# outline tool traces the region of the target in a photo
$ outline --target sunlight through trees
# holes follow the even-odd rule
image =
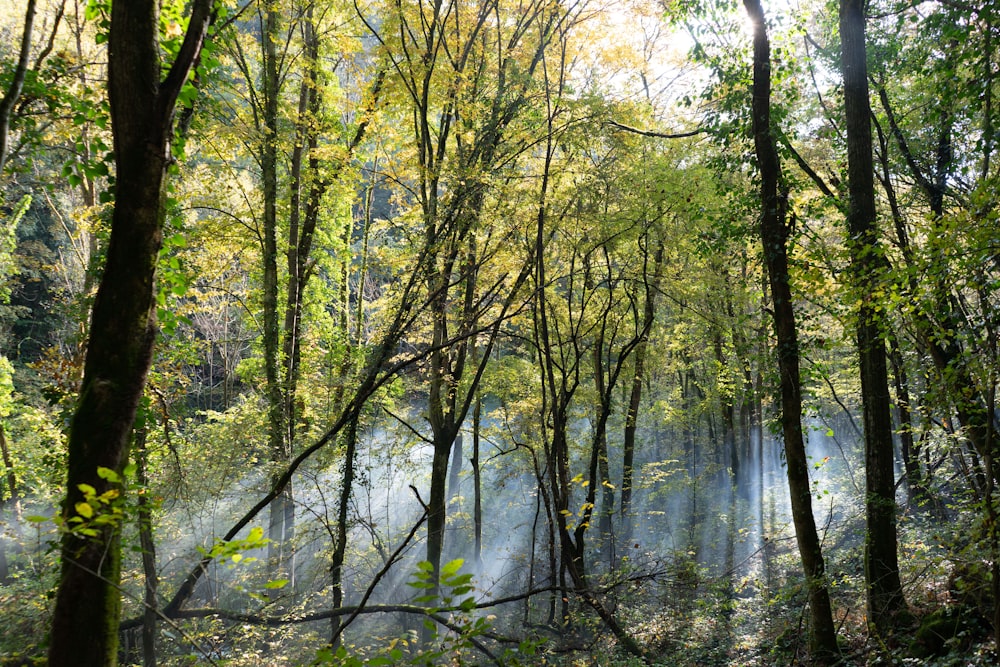
[[[778,3],[626,0],[0,0],[0,350],[0,664],[73,665],[573,665],[995,664],[1000,630],[1000,532],[997,525],[1000,238],[997,209],[1000,6],[995,2]]]

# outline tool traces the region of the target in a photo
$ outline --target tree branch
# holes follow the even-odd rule
[[[605,121],[609,125],[618,129],[635,134],[648,137],[670,139],[677,139],[690,137],[709,133],[709,130],[705,128],[699,128],[691,131],[678,133],[666,133],[649,130],[645,130],[626,125],[610,119]]]

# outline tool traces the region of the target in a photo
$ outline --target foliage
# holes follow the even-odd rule
[[[146,582],[137,523],[137,499],[149,500],[161,612],[191,570],[199,581],[179,606],[215,616],[157,621],[157,656],[165,664],[467,664],[494,659],[504,664],[639,664],[621,648],[633,636],[654,664],[787,664],[804,660],[804,590],[796,569],[781,444],[776,440],[778,371],[756,226],[758,177],[751,153],[749,34],[738,2],[367,2],[276,0],[220,9],[202,62],[181,87],[157,265],[157,345],[136,428],[145,432],[146,483],[120,474],[106,490],[83,484],[62,530],[87,536],[105,524],[119,528],[124,547],[124,620],[139,618]],[[997,131],[997,3],[905,6],[875,1],[868,18],[879,228],[885,263],[869,295],[849,286],[837,7],[825,2],[771,11],[775,128],[789,193],[789,280],[797,314],[810,481],[843,648],[856,663],[988,664],[996,538],[996,425],[989,425],[998,368]],[[23,93],[11,119],[12,153],[0,183],[0,417],[9,452],[0,467],[5,578],[0,584],[0,653],[27,660],[41,652],[54,574],[52,510],[66,471],[65,440],[84,368],[93,297],[105,263],[116,180],[105,67],[111,2],[42,2]],[[891,388],[899,447],[900,567],[911,609],[923,622],[881,645],[869,636],[864,615],[862,409],[853,332],[862,299],[884,318]],[[286,545],[252,509],[303,451],[291,480],[294,567],[273,576],[265,551]],[[341,605],[367,605],[330,648],[331,563],[341,528],[345,536]],[[157,49],[168,62],[181,48],[189,2],[160,2]],[[443,507],[441,572],[422,560],[432,485]],[[265,199],[274,204],[276,291],[265,295]],[[274,382],[266,375],[265,298],[275,298],[279,341]],[[274,125],[266,124],[264,40],[272,39],[278,76]],[[273,382],[280,390],[286,455],[275,456],[268,431]],[[0,0],[3,35],[17,35],[21,3]],[[0,88],[8,86],[16,55],[10,38],[0,50]],[[276,191],[264,193],[264,144],[274,144]],[[357,438],[349,458],[345,426],[357,415]],[[634,427],[634,462],[625,464],[626,429]],[[627,464],[633,471],[627,517],[622,506]],[[641,336],[647,299],[655,305],[648,334]],[[270,39],[263,32],[271,8],[280,19]],[[636,385],[641,401],[630,421],[629,400]]]

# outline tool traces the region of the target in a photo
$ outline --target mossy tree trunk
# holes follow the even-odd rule
[[[211,20],[212,0],[196,0],[191,4],[189,26],[177,57],[163,79],[159,44],[159,3],[152,0],[113,3],[110,18],[109,53],[109,93],[116,165],[116,196],[106,263],[94,303],[82,388],[70,429],[67,490],[61,516],[64,522],[87,513],[82,485],[90,485],[98,495],[116,489],[117,484],[98,472],[102,467],[121,475],[126,463],[133,421],[151,361],[156,329],[155,273],[164,217],[164,180],[171,157],[174,110],[179,93],[197,62]],[[120,566],[119,527],[115,522],[91,526],[96,535],[65,532],[61,544],[62,567],[52,620],[49,666],[117,665]]]

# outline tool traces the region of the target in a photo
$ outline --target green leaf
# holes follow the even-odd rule
[[[94,516],[94,511],[92,507],[89,503],[85,502],[79,502],[75,504],[75,508],[78,515],[89,519]]]
[[[33,523],[43,523],[49,521],[48,517],[40,515],[29,515],[23,518],[27,521]]]
[[[464,559],[458,558],[447,563],[443,566],[441,575],[444,580],[455,575],[460,570],[464,563]]]
[[[448,586],[455,587],[467,586],[472,581],[473,576],[470,572],[449,577],[445,575],[445,579]],[[455,594],[461,594],[456,591]]]
[[[77,485],[79,490],[87,497],[91,497],[96,496],[96,489],[92,486],[86,483],[82,483]]]
[[[97,473],[99,477],[113,483],[117,483],[120,482],[120,478],[118,474],[113,470],[108,468],[99,466],[97,469]]]
[[[289,583],[289,579],[277,579],[267,582],[264,586],[265,589],[280,589],[284,587]]]

